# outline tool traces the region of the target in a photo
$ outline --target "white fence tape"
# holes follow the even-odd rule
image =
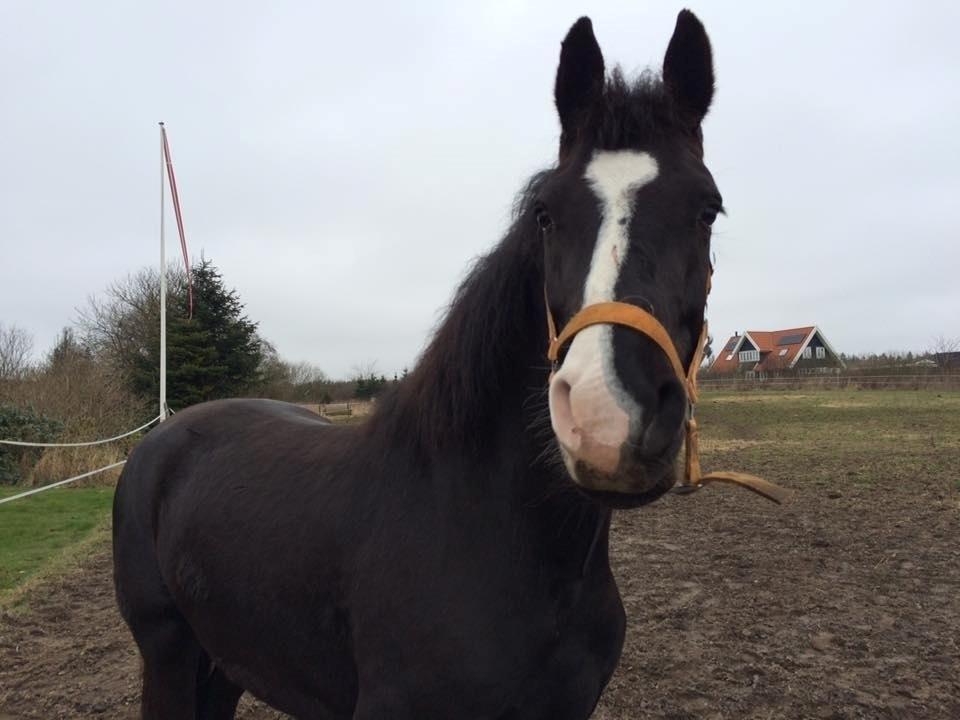
[[[8,440],[0,440],[0,445],[23,447],[54,448],[73,447],[86,447],[100,445],[116,441],[130,436],[142,431],[161,420],[162,416],[158,416],[137,428],[110,438],[86,442],[66,443],[43,443]],[[100,468],[40,487],[36,488],[8,497],[0,499],[0,505],[54,488],[125,465],[126,459]]]
[[[121,466],[125,464],[126,460],[123,460],[98,469],[94,470],[63,480],[40,487],[29,490],[12,496],[0,499],[0,505],[54,488]]]
[[[135,429],[114,437],[98,440],[86,442],[64,443],[44,443],[9,440],[0,440],[0,445],[6,445],[24,447],[57,448],[58,447],[85,447],[99,445],[109,443],[129,436],[137,433],[149,427],[160,420],[161,416],[159,415],[148,422]]]

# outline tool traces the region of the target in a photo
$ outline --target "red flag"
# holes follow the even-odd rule
[[[188,285],[188,299],[189,317],[192,318],[193,308],[193,298],[192,281],[189,257],[186,241],[181,209],[172,161],[165,127],[161,122],[161,129],[164,155],[178,229],[181,247],[186,270]]]

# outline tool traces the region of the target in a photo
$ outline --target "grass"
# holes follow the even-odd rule
[[[37,575],[42,574],[52,565],[62,563],[108,526],[114,487],[93,486],[76,488],[59,488],[11,502],[0,506],[0,602],[12,595],[15,590]],[[23,490],[18,487],[0,487],[0,498],[9,496]]]
[[[822,484],[832,484],[839,480],[870,484],[880,478],[898,478],[908,483],[911,478],[955,478],[960,459],[960,393],[934,390],[828,390],[822,391],[704,392],[697,409],[705,469],[744,470],[776,479],[802,480]]]

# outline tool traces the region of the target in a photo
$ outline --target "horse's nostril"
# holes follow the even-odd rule
[[[670,379],[659,386],[656,395],[656,407],[652,408],[651,419],[644,431],[641,447],[643,454],[649,457],[657,457],[667,452],[675,444],[686,413],[686,396],[683,386],[675,379]]]
[[[551,421],[556,436],[567,449],[574,452],[578,449],[582,438],[574,420],[571,402],[571,385],[565,380],[556,376],[551,383],[549,393],[549,398]]]

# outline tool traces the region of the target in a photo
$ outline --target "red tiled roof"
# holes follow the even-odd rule
[[[803,344],[815,327],[803,327],[772,331],[747,331],[744,336],[734,336],[730,338],[716,357],[709,370],[712,373],[722,374],[736,371],[740,365],[738,353],[742,339],[746,337],[760,351],[760,360],[746,369],[769,371],[788,367],[795,359]],[[783,343],[784,339],[792,342]]]
[[[737,355],[738,347],[737,347],[743,336],[734,335],[723,346],[719,352],[715,351],[714,362],[710,365],[709,372],[714,372],[721,374],[734,372],[738,367],[739,363]]]

